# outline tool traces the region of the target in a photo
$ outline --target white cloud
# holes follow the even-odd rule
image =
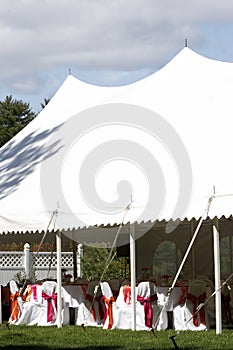
[[[224,25],[231,23],[233,10],[233,2],[226,0],[129,0],[29,0],[1,0],[0,25],[0,67],[1,85],[14,92],[21,93],[37,93],[43,80],[45,92],[52,86],[44,78],[52,73],[66,76],[70,66],[74,75],[82,77],[88,80],[88,71],[90,81],[97,78],[98,83],[97,71],[103,72],[105,83],[109,75],[109,83],[118,83],[121,77],[132,79],[129,72],[133,74],[155,70],[168,62],[184,45],[184,39],[188,37],[190,46],[200,53],[206,53],[205,48],[209,49],[209,55],[213,56],[222,38],[217,36],[216,42],[212,41],[212,49],[208,43],[208,37]],[[221,47],[225,57],[233,53],[231,47]],[[216,57],[221,59],[219,52]]]

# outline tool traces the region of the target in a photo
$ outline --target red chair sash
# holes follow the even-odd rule
[[[193,304],[192,315],[194,315],[193,320],[193,324],[196,326],[198,326],[198,316],[196,313],[198,305],[204,302],[206,298],[206,293],[204,293],[197,297],[189,293],[188,292],[187,299],[188,301],[189,299],[192,303]],[[204,308],[201,308],[199,312],[200,316],[200,322],[205,325],[206,325],[205,316],[205,312]]]
[[[82,292],[83,290],[83,295],[86,296],[87,286],[86,284],[81,284]]]
[[[131,287],[127,285],[124,285],[123,288],[124,301],[127,305],[131,304]]]
[[[153,314],[153,312],[151,302],[156,301],[158,299],[156,294],[147,298],[142,297],[138,295],[137,298],[137,299],[140,303],[144,305],[145,321],[145,325],[150,328],[152,328]]]
[[[96,320],[96,316],[94,307],[94,303],[93,300],[97,302],[98,302],[99,313],[101,321],[102,320],[104,320],[104,312],[103,308],[102,301],[103,296],[102,295],[94,298],[94,296],[89,295],[91,294],[86,294],[86,298],[89,302],[90,300],[91,306],[90,311],[95,322]]]
[[[55,293],[52,295],[51,296],[46,294],[43,290],[42,292],[42,296],[46,301],[47,299],[47,322],[49,322],[53,321],[53,304],[51,303],[54,303],[56,312],[57,310],[57,293]]]
[[[37,285],[35,284],[33,284],[32,287],[33,298],[36,302],[38,300],[37,297]]]
[[[182,286],[181,290],[181,294],[178,302],[179,305],[184,305],[186,301],[187,298],[188,288],[187,286]]]

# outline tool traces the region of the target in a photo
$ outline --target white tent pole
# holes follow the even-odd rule
[[[167,305],[171,294],[174,288],[178,278],[182,270],[184,264],[187,258],[195,240],[198,234],[200,228],[209,211],[210,205],[214,197],[213,196],[208,199],[208,203],[204,213],[199,222],[193,235],[185,254],[182,260],[179,268],[173,280],[171,287],[168,288],[167,295],[165,301],[165,302],[160,310],[157,320],[157,322],[160,320],[161,316],[165,309]]]
[[[31,263],[30,260],[30,247],[29,243],[25,243],[24,246],[24,267],[26,274],[27,278],[30,278]]]
[[[196,276],[195,265],[196,267],[195,260],[195,246],[193,246],[193,249],[191,251],[192,271],[192,278],[194,279]],[[194,229],[194,222],[192,218],[190,225],[191,225],[191,238],[193,235],[195,230]]]
[[[61,314],[62,312],[62,307],[61,288],[61,233],[59,230],[56,235],[56,239],[57,257],[57,327],[60,328],[62,327],[62,318]]]
[[[135,249],[135,226],[134,224],[130,224],[130,262],[131,282],[131,295],[132,315],[132,330],[136,330],[136,268]]]
[[[217,217],[214,221],[213,230],[214,250],[214,266],[215,284],[215,288],[216,292],[215,301],[216,323],[216,334],[221,334],[222,332],[222,320],[221,303],[221,299],[220,278],[220,258],[219,237],[218,222]]]
[[[233,242],[231,234],[229,237],[230,241],[230,251],[233,252]],[[230,254],[230,262],[231,272],[233,269],[233,261],[232,254]]]
[[[2,296],[1,289],[2,289],[1,286],[1,282],[0,284],[0,324],[2,324]]]
[[[83,254],[83,246],[80,242],[80,244],[78,244],[77,260],[77,277],[82,277],[81,258],[82,260]]]

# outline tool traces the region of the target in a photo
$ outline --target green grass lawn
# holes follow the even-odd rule
[[[11,326],[8,328],[5,324],[0,325],[0,349],[14,349],[18,350],[29,349],[39,349],[43,350],[56,349],[90,349],[94,350],[99,349],[107,350],[122,349],[176,349],[169,337],[178,333],[172,330],[156,332],[154,336],[152,332],[142,331],[120,330],[103,330],[102,328],[90,327],[83,328],[78,326],[65,326],[59,328],[52,326],[48,327],[28,326]],[[175,340],[179,349],[233,349],[233,330],[223,330],[222,335],[216,335],[214,329],[209,331],[197,332],[185,331],[181,332],[176,336]]]

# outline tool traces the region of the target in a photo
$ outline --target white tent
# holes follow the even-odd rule
[[[172,221],[198,219],[203,215],[209,198],[215,194],[208,212],[210,218],[230,217],[233,213],[233,170],[230,157],[233,141],[232,136],[233,92],[233,63],[220,62],[203,57],[186,47],[179,52],[169,63],[157,72],[146,78],[126,86],[116,87],[102,87],[87,84],[69,75],[49,103],[36,118],[1,149],[0,210],[0,233],[23,233],[57,229],[66,232],[83,228],[80,234],[96,239],[98,233],[103,232],[102,226],[118,224],[122,222],[127,204],[132,201],[130,208],[127,212],[124,221],[132,224],[148,222],[149,226],[141,234],[145,233],[155,220],[168,222]],[[173,231],[174,227],[167,225],[167,232]],[[98,227],[98,232],[90,229]]]
[[[150,169],[161,187],[159,170],[163,171],[163,177],[166,187],[166,197],[162,207],[148,213],[141,214],[143,205],[146,205],[145,186],[133,190],[133,204],[127,220],[133,222],[138,219],[143,220],[199,218],[203,213],[208,197],[213,194],[213,185],[217,194],[233,194],[232,168],[230,158],[232,138],[232,110],[233,64],[211,60],[199,55],[185,47],[174,59],[158,72],[140,81],[126,86],[116,87],[100,87],[87,84],[76,79],[70,74],[45,109],[25,128],[1,149],[1,178],[0,187],[1,198],[0,207],[1,211],[0,226],[1,232],[41,231],[47,227],[51,213],[59,207],[59,214],[57,220],[57,227],[64,229],[72,226],[69,216],[68,206],[79,216],[80,226],[120,223],[123,212],[113,215],[108,204],[107,210],[110,214],[92,211],[77,194],[80,189],[74,187],[77,177],[71,177],[70,170],[76,170],[90,151],[97,147],[90,139],[84,140],[77,148],[80,159],[71,151],[82,136],[92,131],[91,140],[96,139],[98,143],[105,142],[127,138],[135,146],[135,140],[145,142],[144,148],[151,150],[145,155],[161,162],[160,169]],[[231,204],[233,197],[228,196],[215,201],[211,206],[210,217],[228,216],[232,214]],[[188,187],[193,193],[188,207],[188,198],[182,198],[188,208],[174,210],[178,196],[184,186],[189,197]],[[127,148],[130,142],[115,147],[122,158],[122,147],[126,146],[126,159],[130,154]],[[114,205],[121,209],[127,203],[115,201]],[[153,113],[162,117],[156,119],[154,124],[150,124]],[[62,195],[71,197],[66,207]],[[149,139],[149,131],[153,139],[157,136],[157,144]],[[114,187],[110,180],[120,181],[116,174],[114,179],[109,179],[110,186]],[[47,198],[43,191],[53,194],[53,198]],[[104,186],[109,192],[109,184],[105,181]],[[63,194],[57,190],[57,186],[62,187]],[[62,178],[59,177],[58,170],[62,171]],[[112,157],[106,153],[102,151],[106,157]],[[128,180],[124,173],[122,178]],[[103,130],[107,123],[108,129]],[[114,116],[108,115],[115,112]],[[133,170],[129,168],[128,173]]]

